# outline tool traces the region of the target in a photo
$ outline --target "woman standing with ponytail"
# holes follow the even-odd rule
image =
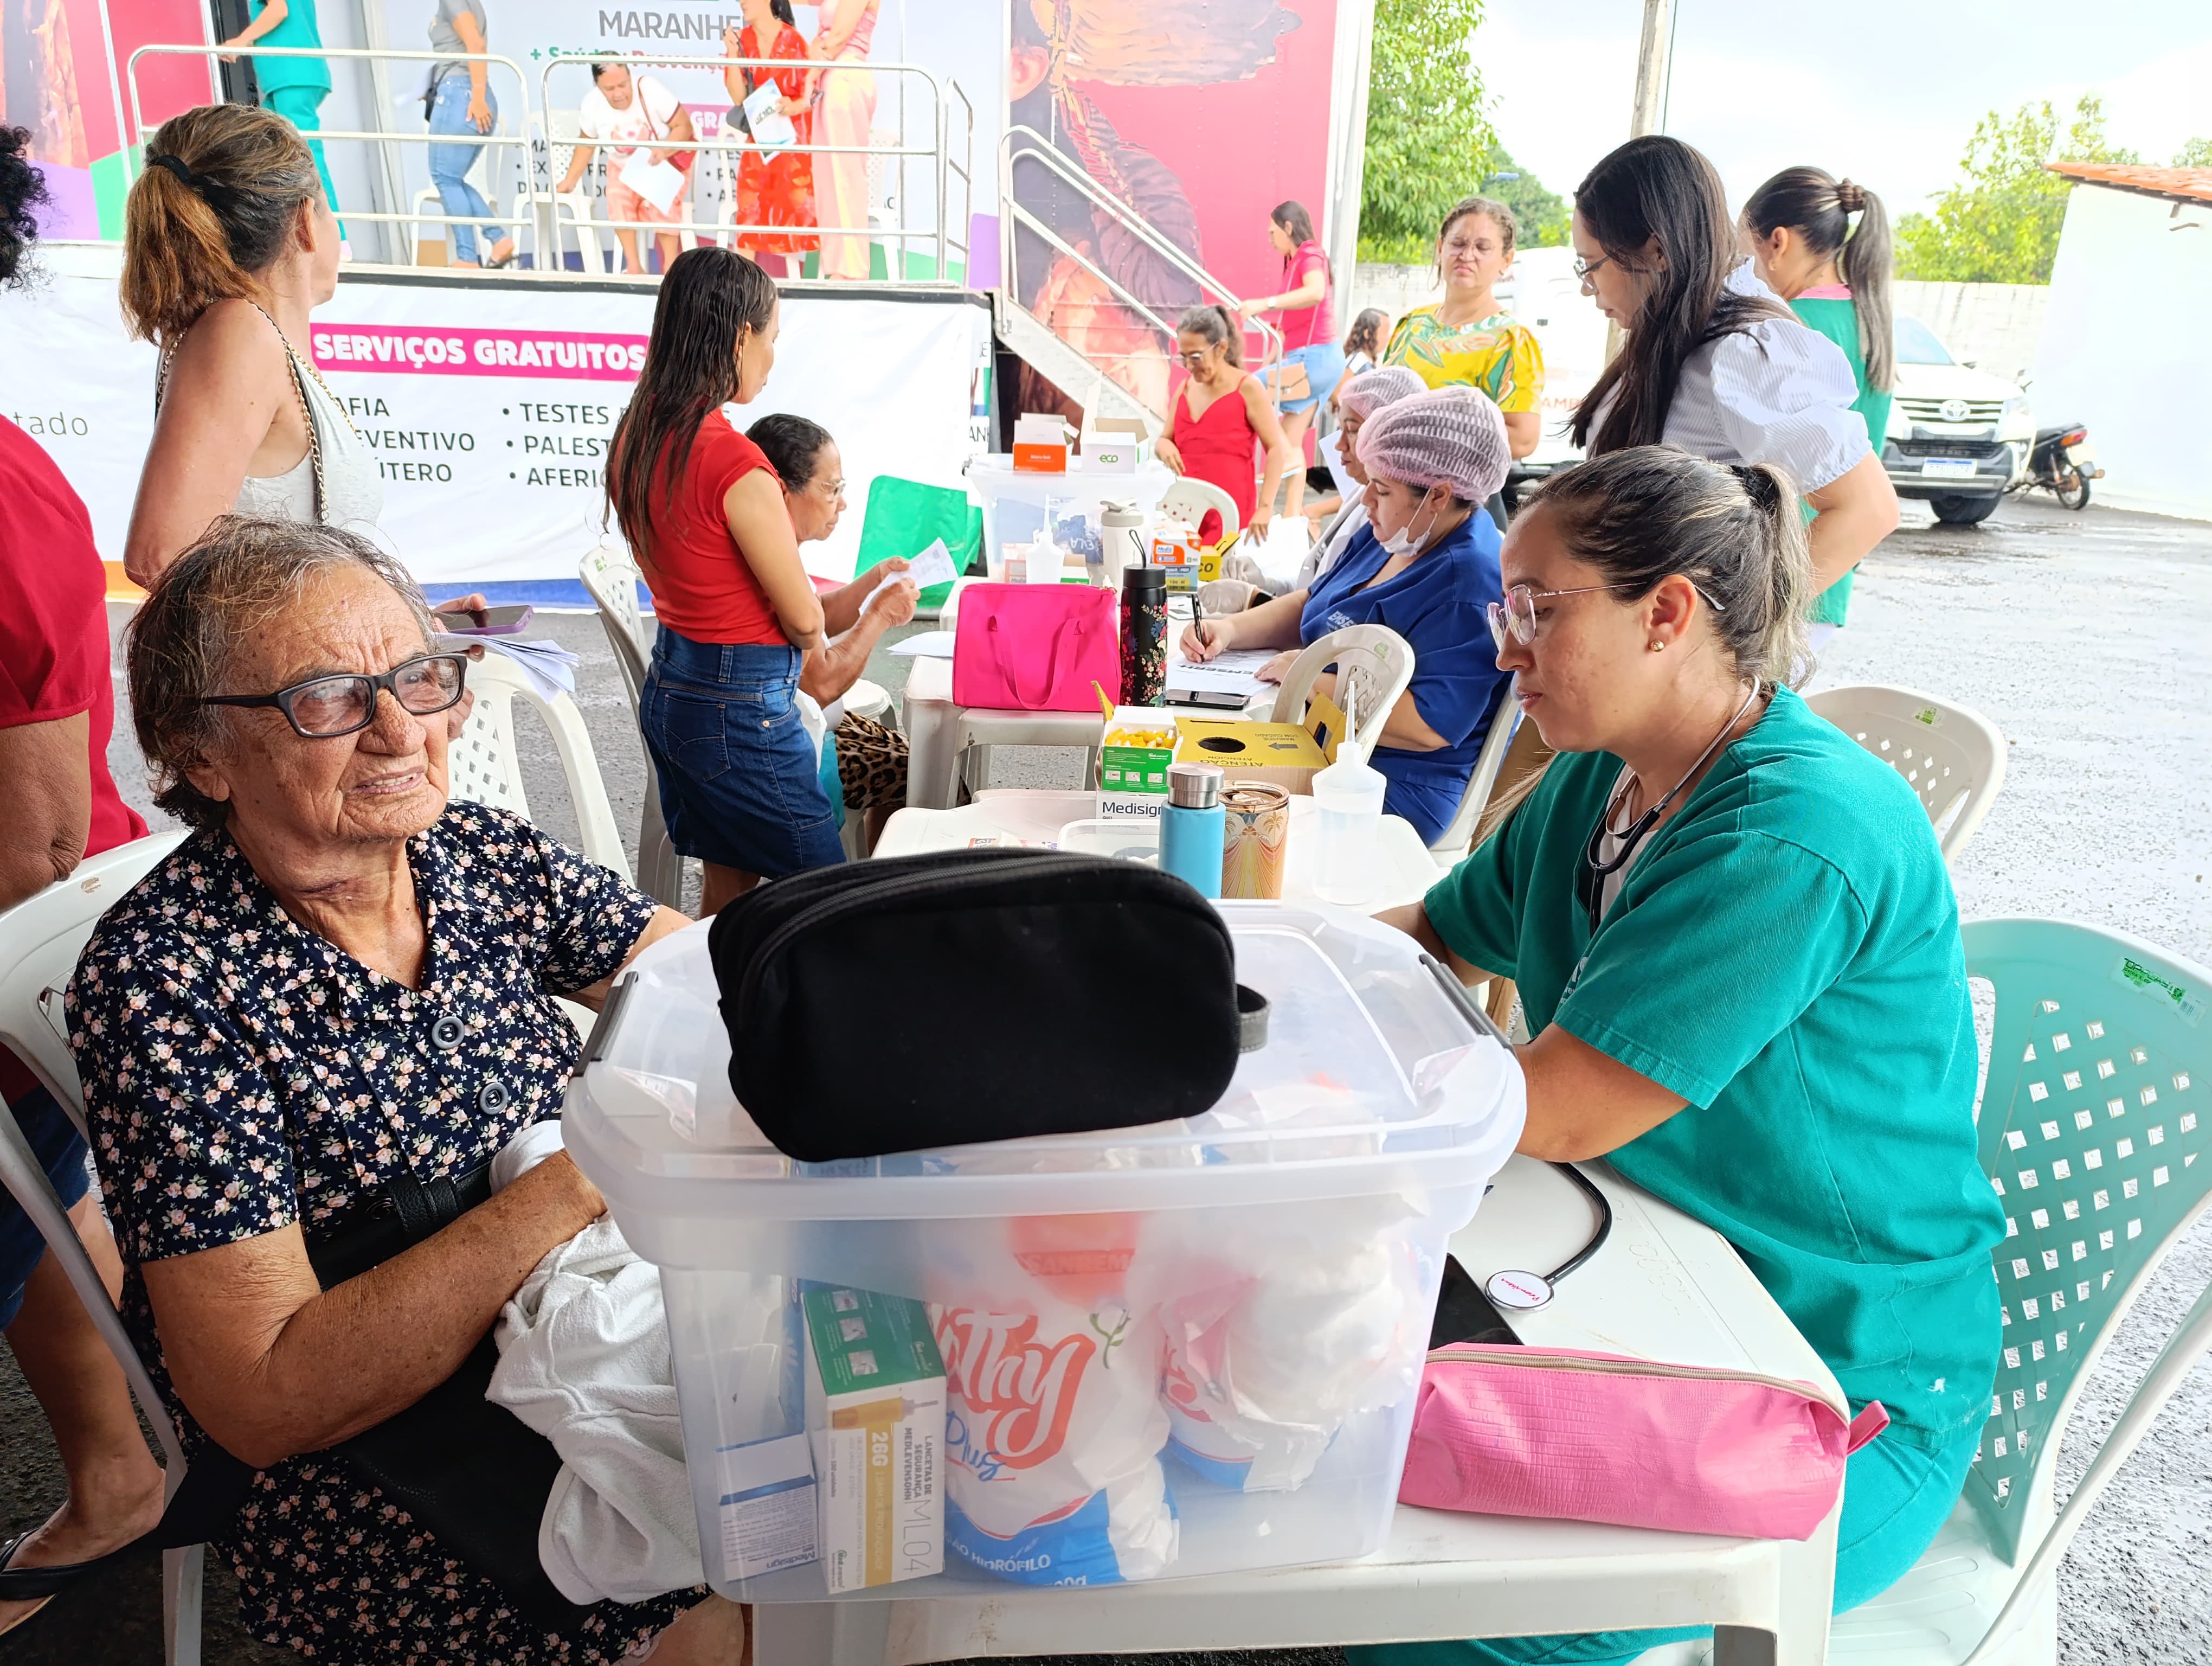
[[[1896,497],[1853,404],[1860,391],[1848,362],[1832,344],[1797,319],[1741,258],[1718,174],[1703,154],[1672,137],[1644,136],[1607,155],[1577,186],[1571,233],[1583,289],[1627,338],[1576,411],[1571,435],[1593,457],[1635,446],[1668,444],[1721,463],[1773,465],[1785,470],[1813,512],[1808,530],[1815,598],[1844,579],[1899,520]]]
[[[1833,1604],[1841,1612],[1879,1595],[1914,1565],[1951,1512],[1977,1452],[1997,1360],[2001,1322],[1990,1256],[2005,1228],[1975,1152],[1977,1050],[1954,897],[1935,834],[1909,784],[1790,691],[1804,668],[1810,564],[1797,492],[1774,465],[1719,465],[1664,445],[1614,450],[1547,482],[1516,515],[1501,552],[1504,598],[1489,611],[1499,670],[1516,674],[1520,705],[1557,754],[1516,815],[1395,922],[1467,980],[1514,978],[1534,1040],[1517,1049],[1528,1093],[1522,1152],[1562,1163],[1607,1158],[1619,1172],[1723,1234],[1831,1369],[1856,1413],[1879,1401],[1890,1424],[1848,1460],[1836,1556]],[[1681,1629],[1352,1648],[1353,1666],[1609,1665],[1699,1633]]]
[[[1739,224],[1756,274],[1809,327],[1833,341],[1850,362],[1860,392],[1852,407],[1863,419],[1877,459],[1884,443],[1893,387],[1893,247],[1887,213],[1879,197],[1847,179],[1838,180],[1820,168],[1797,166],[1776,175],[1752,194]],[[1820,597],[1812,615],[1814,648],[1844,624],[1854,575],[1847,573]]]
[[[162,124],[146,147],[145,168],[127,197],[120,306],[133,335],[160,348],[155,424],[127,533],[124,564],[133,581],[149,588],[175,556],[224,513],[359,528],[374,524],[384,501],[376,459],[311,364],[308,314],[336,292],[339,237],[311,150],[298,131],[275,111],[223,103],[191,109]]]

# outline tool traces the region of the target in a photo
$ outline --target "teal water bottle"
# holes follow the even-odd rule
[[[1224,813],[1220,799],[1224,771],[1218,766],[1201,763],[1173,763],[1168,769],[1169,802],[1162,812],[1159,842],[1160,868],[1189,883],[1205,898],[1219,898],[1224,839]]]

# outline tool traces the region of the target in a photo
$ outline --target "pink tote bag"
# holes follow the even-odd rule
[[[1113,591],[1087,585],[981,584],[970,587],[961,597],[955,641],[952,673],[954,703],[962,707],[1006,710],[1096,712],[1100,708],[1094,681],[1111,702],[1117,699],[1120,684],[1116,595]]]
[[[1480,1513],[1550,1517],[1734,1536],[1803,1541],[1815,1530],[1838,1499],[1847,1456],[1887,1426],[1888,1414],[1873,1402],[1855,1419],[1811,1385],[1776,1377],[1595,1353],[1502,1345],[1457,1344],[1427,1354],[1399,1498],[1405,1504]]]

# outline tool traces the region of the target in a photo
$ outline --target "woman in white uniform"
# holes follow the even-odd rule
[[[1675,138],[1652,135],[1628,142],[1604,158],[1577,188],[1571,231],[1583,287],[1627,339],[1577,410],[1571,435],[1592,458],[1639,445],[1669,444],[1721,464],[1778,465],[1805,496],[1815,596],[1844,578],[1899,523],[1897,500],[1853,405],[1860,392],[1850,362],[1832,342],[1801,322],[1741,258],[1718,173],[1702,154]]]
[[[309,313],[336,292],[339,235],[306,140],[280,115],[253,106],[221,103],[191,109],[162,124],[146,147],[146,167],[127,198],[121,307],[133,334],[160,347],[155,423],[125,539],[125,568],[133,581],[149,588],[175,557],[225,513],[363,530],[374,525],[383,505],[381,479],[374,454],[313,368],[309,350]]]

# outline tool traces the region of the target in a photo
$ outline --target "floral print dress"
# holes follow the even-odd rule
[[[589,987],[617,969],[654,914],[653,902],[511,813],[457,802],[408,848],[428,941],[419,988],[378,975],[289,916],[223,830],[202,831],[185,841],[100,921],[68,991],[69,1025],[105,1201],[125,1267],[122,1316],[179,1428],[188,1460],[210,1442],[171,1389],[140,1268],[299,1224],[313,1243],[377,1211],[392,1175],[455,1176],[490,1158],[524,1125],[556,1116],[579,1037],[553,997]],[[242,1620],[257,1638],[332,1663],[410,1662],[514,1666],[619,1661],[700,1597],[685,1592],[637,1605],[600,1603],[560,1632],[532,1622],[338,1457],[309,1453],[259,1472],[225,1549],[239,1576]]]

